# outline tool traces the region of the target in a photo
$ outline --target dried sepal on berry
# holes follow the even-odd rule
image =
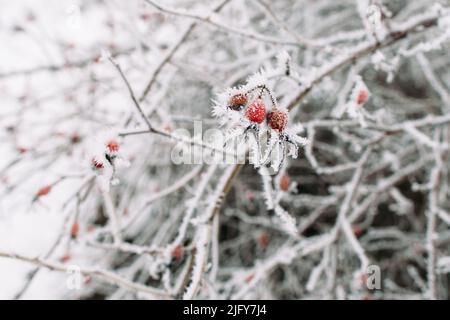
[[[266,114],[266,107],[262,99],[261,98],[257,98],[249,105],[245,112],[245,115],[247,119],[251,122],[255,123],[260,124],[265,120]]]

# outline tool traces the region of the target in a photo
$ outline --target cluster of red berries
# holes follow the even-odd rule
[[[274,109],[268,112],[266,107],[261,97],[259,97],[251,102],[245,111],[245,116],[250,122],[258,124],[263,123],[265,119],[268,125],[271,129],[275,130],[281,133],[285,130],[288,120],[288,116],[286,112],[278,109]],[[244,109],[248,102],[247,95],[240,93],[235,95],[230,98],[228,106],[231,110],[240,111]]]

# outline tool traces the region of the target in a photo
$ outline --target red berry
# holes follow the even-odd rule
[[[262,249],[266,249],[269,243],[270,239],[269,235],[265,232],[263,232],[259,237],[258,241],[260,246]]]
[[[239,111],[243,109],[243,108],[247,103],[247,96],[244,94],[239,93],[231,97],[229,103],[228,107],[233,110]]]
[[[369,94],[368,91],[363,89],[358,92],[357,100],[357,104],[361,105],[365,103],[368,99],[369,98]]]
[[[28,150],[27,148],[21,147],[17,147],[17,151],[21,154],[23,154],[27,152]]]
[[[184,251],[183,247],[181,245],[177,245],[174,249],[171,254],[173,258],[175,258],[178,262],[183,257]]]
[[[279,181],[279,186],[281,190],[286,191],[289,189],[290,183],[290,179],[288,175],[282,175]]]
[[[79,226],[78,222],[74,222],[71,227],[70,234],[70,235],[72,238],[76,238],[78,236],[79,230]]]
[[[152,15],[148,13],[144,13],[139,16],[140,18],[141,19],[145,21],[146,21],[150,20],[151,16]]]
[[[64,263],[69,261],[71,258],[72,257],[68,254],[67,254],[63,256],[59,259],[60,261],[60,262]]]
[[[285,128],[287,124],[288,118],[287,114],[285,111],[277,110],[273,110],[267,115],[267,119],[269,127],[274,130],[276,130],[280,132],[284,131]]]
[[[51,186],[46,186],[44,187],[43,187],[37,191],[36,196],[37,197],[45,196],[45,195],[49,194],[49,193],[51,190]]]
[[[245,282],[249,283],[253,280],[255,275],[253,274],[255,273],[253,273],[249,274],[245,279]]]
[[[112,140],[108,142],[106,146],[107,146],[108,150],[111,152],[117,152],[119,149],[119,145],[117,141],[113,140]]]
[[[263,122],[265,118],[266,114],[266,108],[262,100],[262,99],[259,98],[252,102],[252,103],[247,109],[245,114],[248,120],[252,122],[259,123],[259,124]]]
[[[94,158],[92,160],[92,165],[94,169],[103,169],[104,167],[103,163]]]
[[[70,138],[72,144],[76,144],[80,142],[81,140],[81,138],[79,134],[77,133],[73,133],[71,137]]]
[[[360,237],[362,235],[363,231],[360,227],[354,226],[352,229],[353,232],[356,237]]]

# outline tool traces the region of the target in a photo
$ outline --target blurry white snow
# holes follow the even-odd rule
[[[0,0],[0,42],[8,45],[0,50],[0,73],[49,65],[65,63],[57,43],[73,44],[76,49],[68,53],[67,60],[74,61],[100,54],[103,45],[113,42],[124,48],[131,47],[136,44],[137,39],[130,39],[128,30],[111,34],[105,23],[105,19],[112,14],[115,22],[129,20],[130,10],[117,10],[117,7],[133,6],[128,2],[111,1],[106,4],[107,9],[91,1],[49,0],[42,2],[27,0],[16,1]],[[79,185],[80,180],[69,180],[59,184],[37,203],[31,204],[33,197],[38,189],[53,182],[62,174],[67,173],[72,174],[83,169],[81,154],[72,157],[80,159],[80,163],[68,163],[67,159],[52,165],[46,170],[32,172],[33,176],[11,193],[4,194],[4,187],[0,187],[0,250],[31,256],[44,256],[55,241],[67,212],[62,212],[61,207],[65,200],[74,193]],[[66,133],[91,130],[92,123],[85,124],[80,121],[54,121],[59,117],[66,117],[77,110],[71,110],[60,100],[50,100],[44,103],[34,112],[25,113],[21,123],[17,141],[8,141],[9,135],[4,136],[4,129],[0,133],[0,170],[16,157],[15,144],[28,148],[38,145],[41,150],[50,149],[55,137],[42,142],[42,138],[49,130],[47,123]],[[77,291],[67,292],[65,274],[41,270],[24,298],[39,299],[52,299],[64,297],[76,297]],[[25,283],[27,273],[35,268],[30,264],[0,257],[0,299],[11,299]],[[11,115],[18,106],[17,100],[9,98],[21,96],[27,89],[27,77],[0,79],[0,113],[1,125],[14,124],[14,119]],[[77,70],[71,70],[70,74],[41,74],[33,76],[33,96],[44,97],[75,85],[74,80]],[[113,93],[101,101],[116,118],[113,112],[120,112],[129,107],[126,95]],[[12,181],[30,173],[33,163],[31,155],[30,159],[8,172],[8,180]],[[176,30],[160,28],[159,37],[166,41],[171,38],[166,35]],[[10,32],[17,25],[25,27],[27,32]],[[114,70],[105,64],[101,70],[113,75]],[[88,75],[88,71],[78,71],[85,79]],[[30,15],[34,16],[34,21],[26,22]],[[143,2],[135,6],[144,6]]]

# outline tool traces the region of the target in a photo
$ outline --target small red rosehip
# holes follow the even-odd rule
[[[36,196],[37,197],[41,197],[46,195],[50,193],[51,189],[51,186],[47,186],[43,187],[37,191]]]
[[[360,237],[362,235],[363,231],[360,227],[355,226],[353,227],[352,228],[353,233],[356,237]]]
[[[268,126],[272,129],[281,132],[283,132],[287,124],[288,118],[287,114],[285,111],[277,110],[277,109],[268,113],[267,118]]]
[[[70,136],[70,140],[72,144],[76,144],[80,142],[81,140],[81,138],[79,134],[77,133],[73,133],[71,137]]]
[[[144,13],[142,14],[138,17],[142,20],[146,21],[150,20],[151,16],[152,15],[148,13]]]
[[[245,282],[250,283],[254,278],[255,274],[253,273],[249,274],[245,279]]]
[[[369,99],[369,94],[367,90],[363,89],[359,91],[357,97],[357,104],[361,105],[368,101],[368,97]]]
[[[258,98],[250,104],[250,105],[247,109],[245,115],[249,121],[260,124],[264,121],[266,114],[266,108],[261,98]]]
[[[240,93],[231,97],[229,101],[228,107],[233,110],[238,111],[242,110],[247,103],[248,100],[246,95],[241,93]]]
[[[99,169],[99,170],[104,168],[104,167],[103,163],[94,158],[93,158],[91,162],[92,163],[92,167],[95,169]]]
[[[258,241],[259,244],[262,249],[266,249],[270,241],[270,237],[269,236],[266,232],[264,232],[259,236]]]
[[[113,140],[112,140],[108,142],[106,146],[109,151],[112,152],[118,152],[119,148],[119,145],[117,141]]]
[[[286,191],[289,189],[290,183],[290,177],[288,175],[284,174],[285,175],[282,175],[279,181],[279,186],[281,190]]]
[[[72,257],[68,254],[67,254],[63,256],[59,259],[61,263],[65,263],[69,261],[71,258]]]
[[[77,238],[79,231],[79,226],[78,222],[74,222],[71,227],[70,231],[70,235],[73,239]]]
[[[182,258],[184,254],[184,250],[182,246],[181,245],[177,245],[173,250],[171,253],[172,257],[175,258],[178,262]]]
[[[17,147],[17,151],[21,154],[23,154],[27,152],[28,150],[27,148],[23,147]]]

